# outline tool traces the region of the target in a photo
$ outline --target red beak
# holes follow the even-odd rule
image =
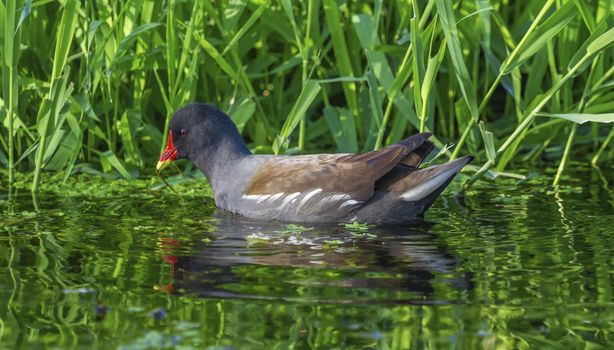
[[[178,152],[175,148],[172,141],[172,133],[173,132],[169,131],[169,135],[168,142],[167,146],[163,152],[156,167],[157,171],[160,171],[166,167],[177,158]]]

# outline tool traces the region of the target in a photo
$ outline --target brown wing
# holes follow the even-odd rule
[[[278,193],[304,193],[316,189],[321,189],[322,195],[327,195],[335,194],[346,195],[357,201],[365,201],[372,196],[375,182],[387,173],[402,159],[408,154],[407,147],[401,144],[397,144],[379,150],[361,154],[337,154],[306,156],[274,157],[260,168],[245,189],[244,194],[249,196],[256,195],[270,195]]]

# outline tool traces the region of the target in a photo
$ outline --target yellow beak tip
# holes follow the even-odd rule
[[[165,160],[163,161],[159,161],[157,164],[156,169],[158,172],[162,170],[168,166],[171,162],[170,160]]]

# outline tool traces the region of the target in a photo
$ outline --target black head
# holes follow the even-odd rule
[[[165,167],[171,161],[178,159],[188,159],[195,161],[202,158],[213,162],[217,156],[224,155],[229,156],[249,153],[236,127],[230,118],[222,111],[212,105],[201,103],[192,103],[175,112],[170,122],[168,144],[158,163],[158,169]]]

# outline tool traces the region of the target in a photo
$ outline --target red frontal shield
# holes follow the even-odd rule
[[[173,144],[172,132],[169,131],[168,143],[159,160],[156,167],[157,171],[160,171],[166,167],[177,158],[178,152],[175,148]]]

